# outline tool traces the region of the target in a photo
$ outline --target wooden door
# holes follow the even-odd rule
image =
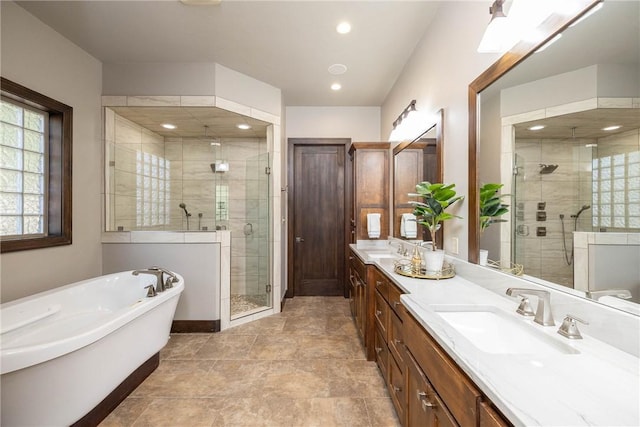
[[[293,216],[290,215],[292,235],[289,239],[290,262],[294,268],[289,270],[293,275],[287,295],[292,296],[327,295],[334,296],[345,295],[345,157],[346,152],[345,145],[333,145],[296,144],[294,139],[290,178],[289,187],[292,191]]]

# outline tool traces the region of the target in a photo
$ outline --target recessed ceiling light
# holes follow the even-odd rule
[[[346,22],[342,22],[337,25],[336,30],[339,34],[346,34],[350,32],[351,31],[351,27],[350,23]]]
[[[612,125],[614,126],[610,126],[602,128],[603,131],[611,131],[616,130],[621,128],[623,126],[617,125]]]
[[[251,126],[247,124],[239,124],[238,123],[237,128],[244,130],[252,129],[251,128]]]
[[[333,64],[328,68],[328,72],[333,75],[339,75],[343,74],[347,71],[347,67],[345,65],[341,64]]]
[[[331,86],[331,89],[335,91],[337,91],[341,89],[341,84],[337,83],[333,83]]]
[[[174,125],[169,123],[165,123],[161,125],[163,128],[172,130],[175,129],[176,129],[176,125]]]
[[[537,131],[545,128],[545,126],[543,125],[536,125],[529,127],[528,130],[535,131]]]

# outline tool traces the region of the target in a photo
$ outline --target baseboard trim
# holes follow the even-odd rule
[[[216,320],[175,320],[172,322],[171,333],[205,333],[220,332],[220,319]]]
[[[142,364],[95,407],[83,417],[72,425],[72,427],[84,427],[97,426],[102,421],[132,392],[159,366],[160,357],[158,352]]]

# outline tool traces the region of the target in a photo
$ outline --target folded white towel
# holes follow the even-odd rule
[[[413,239],[417,238],[417,224],[415,215],[408,213],[404,213],[401,218],[401,222],[400,233],[402,237]]]
[[[367,230],[369,238],[379,238],[381,229],[380,224],[381,213],[371,213],[367,215]]]

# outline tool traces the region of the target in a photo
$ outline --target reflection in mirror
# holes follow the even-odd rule
[[[442,182],[442,160],[441,156],[442,138],[441,128],[444,110],[440,110],[436,116],[436,123],[425,132],[414,140],[399,144],[394,148],[393,179],[393,236],[398,238],[412,240],[416,239],[425,241],[430,240],[428,231],[424,226],[415,224],[415,217],[412,218],[413,206],[409,202],[410,198],[407,194],[415,192],[417,183],[428,181],[433,183]]]
[[[497,260],[504,270],[516,264],[523,265],[526,278],[559,289],[564,289],[637,314],[640,300],[640,103],[640,51],[640,2],[605,2],[601,10],[574,26],[566,28],[561,39],[543,51],[533,54],[481,91],[477,122],[479,126],[477,164],[469,164],[472,170],[477,167],[478,185],[488,182],[504,183],[503,194],[509,194],[510,213],[508,222],[487,230],[474,245],[470,239],[470,250],[489,249],[489,259]]]

